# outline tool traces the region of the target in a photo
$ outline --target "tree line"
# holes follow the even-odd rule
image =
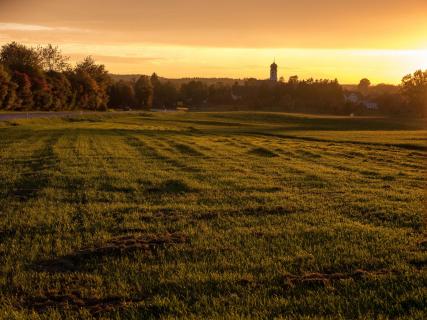
[[[130,91],[114,82],[104,65],[96,63],[92,57],[88,56],[72,67],[69,62],[69,58],[63,55],[58,47],[50,46],[33,48],[13,42],[2,46],[0,53],[0,109],[14,111],[27,111],[31,110],[52,111],[81,109],[99,111],[107,110],[113,102],[120,106],[127,103],[143,108],[151,108],[152,87],[150,79],[143,76],[138,79]]]
[[[50,111],[82,109],[91,110],[106,110],[110,108],[133,108],[138,109],[187,107],[202,110],[259,110],[340,114],[363,114],[376,113],[394,115],[427,116],[427,71],[417,71],[413,74],[405,76],[398,87],[385,85],[371,86],[369,79],[362,79],[356,89],[361,101],[349,101],[345,96],[350,93],[340,85],[337,80],[299,80],[297,76],[290,77],[288,81],[273,82],[266,80],[248,79],[233,83],[207,83],[201,80],[192,80],[178,84],[159,78],[155,73],[151,76],[140,76],[132,80],[121,80],[115,81],[102,64],[97,64],[92,57],[86,57],[72,68],[68,57],[64,56],[58,48],[51,45],[34,48],[14,42],[2,46],[0,53],[0,109],[14,111],[43,110]],[[363,101],[373,101],[379,107],[369,111],[364,105]]]

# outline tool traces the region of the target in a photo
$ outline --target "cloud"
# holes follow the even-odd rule
[[[106,63],[132,64],[137,64],[153,62],[157,61],[164,60],[164,58],[158,57],[134,57],[124,56],[102,55],[98,55],[94,54],[96,55],[91,55],[97,62]],[[76,61],[81,60],[88,55],[78,54],[70,54],[71,58]]]
[[[90,32],[90,30],[84,29],[73,28],[65,27],[52,27],[48,26],[31,24],[11,23],[0,23],[0,31],[32,31],[36,32],[43,31],[50,31],[71,32]]]
[[[52,28],[45,26],[28,24],[10,23],[0,23],[0,30],[6,31],[48,31],[53,30]]]

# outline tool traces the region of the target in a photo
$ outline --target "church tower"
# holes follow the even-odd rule
[[[277,74],[277,69],[278,67],[274,60],[273,64],[271,64],[270,69],[270,80],[276,82],[277,82],[278,79]]]

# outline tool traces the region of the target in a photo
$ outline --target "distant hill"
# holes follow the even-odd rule
[[[243,79],[221,78],[180,78],[176,79],[170,78],[159,77],[159,81],[165,82],[169,81],[175,85],[176,87],[180,87],[183,83],[187,83],[191,81],[200,81],[208,85],[215,84],[220,82],[226,85],[233,85],[235,82],[242,83],[245,81]],[[136,81],[142,74],[131,74],[127,75],[111,74],[112,78],[116,81],[122,80],[129,81]]]

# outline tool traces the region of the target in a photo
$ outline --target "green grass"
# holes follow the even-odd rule
[[[423,121],[311,116],[264,113],[192,113],[160,114],[136,114],[75,117],[71,119],[35,119],[0,122],[0,317],[7,319],[89,319],[194,318],[315,319],[390,318],[422,319],[427,317],[427,253],[425,192],[426,186],[427,127]]]

